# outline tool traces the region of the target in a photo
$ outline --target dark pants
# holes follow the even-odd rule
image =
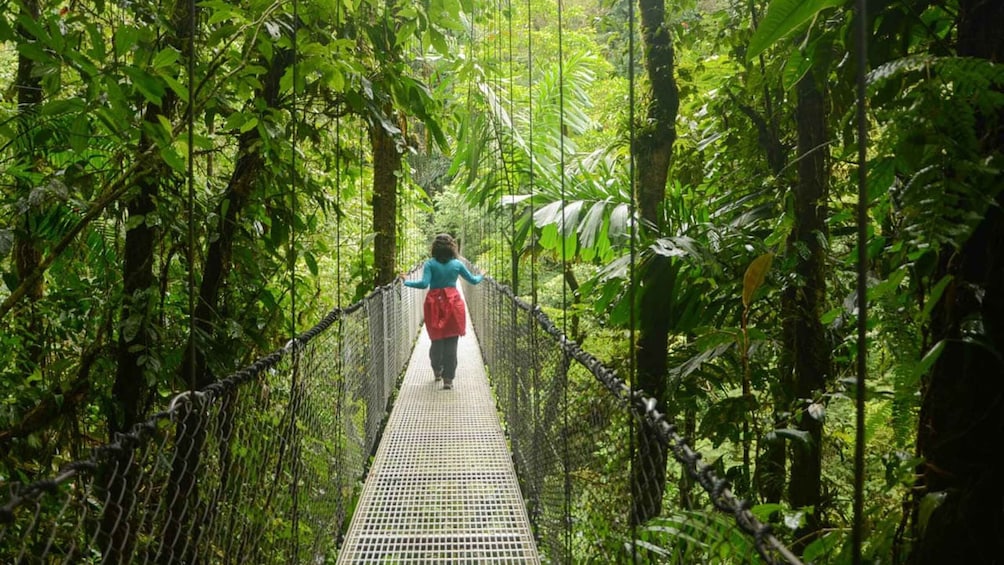
[[[454,379],[457,365],[457,352],[459,336],[456,336],[437,340],[432,340],[429,354],[432,367],[435,373],[441,373],[442,378],[447,381],[451,381]]]

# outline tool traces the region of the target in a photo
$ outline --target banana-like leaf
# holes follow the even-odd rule
[[[768,6],[766,14],[751,38],[747,51],[747,59],[751,61],[779,40],[798,29],[824,9],[840,6],[844,4],[843,0],[773,0]]]

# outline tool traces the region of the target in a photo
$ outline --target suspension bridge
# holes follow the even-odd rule
[[[204,564],[518,563],[800,563],[676,429],[643,390],[632,390],[616,373],[565,336],[538,307],[519,300],[509,289],[492,281],[466,289],[472,330],[463,340],[455,390],[439,389],[424,359],[428,339],[421,330],[421,294],[393,285],[379,287],[357,304],[336,308],[310,329],[242,369],[203,388],[177,394],[155,415],[42,480],[12,484],[0,499],[0,563]],[[679,506],[661,489],[649,488],[666,480],[667,470],[649,465],[669,458],[673,477],[698,486],[703,495]],[[511,165],[502,156],[502,105],[490,121],[503,169]],[[292,83],[297,85],[298,7],[293,0]],[[634,107],[633,30],[629,52],[631,112]],[[295,216],[297,165],[292,160],[290,196]],[[558,76],[564,73],[559,2]],[[294,85],[290,113],[295,132],[298,108]],[[560,132],[564,127],[564,87],[559,88]],[[857,296],[865,300],[863,259]],[[560,170],[564,171],[564,136],[559,136]],[[561,208],[565,208],[564,174],[560,174]],[[859,347],[863,347],[866,316],[861,317]],[[188,158],[189,187],[194,180],[192,153]],[[195,112],[188,113],[188,132],[194,134]],[[192,68],[188,72],[190,98],[195,91]],[[864,204],[860,205],[859,228],[866,224]],[[189,34],[189,51],[195,52],[195,34]],[[528,33],[526,59],[534,59]],[[510,171],[501,175],[511,192]],[[633,8],[627,29],[635,29]],[[864,399],[863,376],[857,397]]]
[[[421,330],[421,294],[396,284],[380,288],[358,304],[333,310],[315,326],[240,371],[202,389],[177,395],[164,410],[48,479],[14,487],[0,510],[0,561],[7,563],[424,563],[733,562],[799,562],[748,509],[639,391],[633,391],[608,368],[567,339],[540,310],[521,301],[492,279],[465,290],[473,331],[461,340],[457,387],[449,392],[437,386],[425,361],[427,338]],[[706,503],[689,511],[667,510],[658,528],[632,523],[631,510],[646,493],[631,484],[639,470],[635,430],[640,424],[658,432],[660,449],[669,451],[684,473],[705,488]],[[694,542],[674,547],[658,544],[661,528],[676,528]]]

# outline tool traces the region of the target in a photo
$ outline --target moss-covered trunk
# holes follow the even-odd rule
[[[160,120],[174,121],[179,97],[168,88],[159,102],[147,102],[143,116],[144,122],[137,149],[137,158],[151,160],[149,172],[139,177],[125,200],[127,214],[122,271],[123,292],[118,331],[116,375],[112,388],[111,408],[108,418],[111,439],[115,442],[117,434],[129,432],[132,427],[144,419],[155,385],[155,375],[148,374],[149,368],[157,364],[149,362],[156,354],[159,318],[156,312],[159,302],[159,287],[154,272],[158,235],[158,196],[168,168],[155,149],[156,141],[149,133],[161,129]],[[100,483],[109,485],[99,533],[104,540],[105,559],[111,563],[128,562],[131,558],[136,530],[130,523],[139,469],[129,464],[130,452],[114,453],[115,462],[106,465],[112,474]],[[165,32],[163,44],[191,56],[186,47],[191,33],[190,2],[178,0],[173,7],[169,28]]]
[[[258,128],[252,128],[240,136],[233,169],[225,191],[217,205],[216,213],[220,220],[217,233],[209,235],[195,315],[196,334],[212,335],[219,322],[218,313],[223,286],[233,267],[232,254],[234,244],[239,231],[239,222],[249,202],[266,160],[261,152],[262,143]],[[277,108],[280,102],[280,81],[293,62],[292,50],[284,49],[275,53],[271,60],[259,63],[268,70],[263,78],[263,83],[253,99],[264,100],[266,108]],[[188,382],[193,370],[197,388],[214,381],[214,376],[208,373],[203,345],[194,339],[190,342],[181,370],[181,382]],[[194,366],[190,355],[195,355]]]
[[[35,61],[19,52],[16,78],[17,96],[19,148],[17,158],[21,162],[20,167],[29,172],[36,171],[37,150],[32,118],[43,98],[41,79],[35,71]],[[26,212],[15,219],[13,254],[14,267],[19,281],[25,280],[39,268],[41,253],[36,241],[34,223],[35,212],[30,204],[33,184],[20,176],[16,182],[16,196],[27,204]],[[43,280],[40,276],[30,284],[25,295],[27,302],[18,312],[15,319],[21,334],[26,341],[23,356],[18,360],[19,370],[24,374],[31,374],[44,360],[42,321],[35,304],[42,299],[44,292]],[[39,0],[22,0],[20,12],[25,19],[37,20],[40,13]],[[17,24],[17,33],[27,41],[31,41],[31,34],[21,22]]]
[[[396,278],[397,245],[398,179],[401,173],[403,152],[399,149],[398,139],[384,128],[378,119],[370,127],[370,137],[373,159],[373,196],[372,205],[373,215],[375,284],[380,285],[388,284]],[[397,113],[391,107],[385,109],[391,117]]]
[[[782,297],[782,326],[785,354],[790,362],[790,379],[794,401],[799,403],[794,409],[795,427],[807,433],[805,441],[791,442],[791,470],[788,493],[790,505],[797,508],[812,507],[816,510],[808,515],[806,525],[799,531],[799,539],[806,544],[820,527],[818,519],[821,499],[821,448],[823,421],[809,409],[812,399],[818,398],[831,372],[831,353],[820,318],[825,308],[826,278],[827,207],[829,174],[825,97],[815,73],[810,70],[797,84],[796,116],[798,139],[797,180],[792,192],[792,230],[786,243],[786,253],[795,263],[795,279],[784,289]]]
[[[674,74],[674,49],[665,21],[664,0],[639,0],[646,69],[651,87],[645,127],[640,129],[632,150],[635,155],[638,173],[636,197],[640,214],[649,233],[658,234],[661,227],[661,209],[665,194],[673,147],[676,137],[675,122],[679,107],[679,94]],[[668,257],[656,256],[640,273],[641,304],[638,325],[639,334],[636,355],[637,381],[634,385],[657,399],[659,411],[665,411],[665,383],[667,364],[669,317],[660,280],[671,269]],[[632,493],[634,500],[630,518],[633,523],[640,524],[660,513],[665,480],[667,453],[661,446],[655,432],[640,424],[636,431],[639,448],[632,465]]]

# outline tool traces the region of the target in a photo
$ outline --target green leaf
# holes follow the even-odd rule
[[[2,278],[5,285],[9,291],[13,291],[18,286],[19,282],[18,278],[14,272],[2,272]]]
[[[346,83],[344,74],[339,69],[334,69],[328,76],[327,84],[330,89],[336,92],[342,92],[345,88]]]
[[[869,288],[867,294],[869,300],[874,301],[886,296],[895,291],[906,277],[907,271],[904,267],[894,272],[886,279]]]
[[[395,45],[400,46],[407,45],[408,42],[416,32],[418,27],[416,22],[412,21],[408,21],[401,24],[395,35]]]
[[[553,201],[534,212],[534,221],[537,227],[543,227],[557,224],[560,220],[562,205],[562,201]]]
[[[158,105],[161,104],[162,98],[165,91],[164,86],[157,78],[136,67],[131,67],[127,66],[122,70],[130,79],[135,88],[140,92],[147,101]]]
[[[916,365],[913,369],[911,376],[914,382],[919,382],[922,376],[927,374],[936,362],[945,348],[946,342],[942,340],[935,344],[926,352],[921,360]]]
[[[921,501],[918,521],[922,529],[926,529],[931,517],[936,509],[941,506],[943,502],[947,499],[948,495],[947,491],[939,491],[926,494]]]
[[[39,43],[22,43],[17,46],[19,54],[30,60],[43,63],[52,58]]]
[[[785,64],[782,73],[782,83],[785,90],[792,90],[798,82],[812,67],[812,59],[807,53],[800,51],[791,54]]]
[[[824,325],[824,326],[828,326],[836,320],[843,312],[843,307],[836,307],[823,314],[820,318],[820,323]]]
[[[631,225],[630,206],[627,204],[618,204],[611,213],[610,218],[609,234],[611,238],[618,238],[628,235]]]
[[[126,231],[128,231],[143,224],[145,221],[145,216],[140,214],[135,214],[128,217],[125,223],[125,227]]]
[[[139,30],[133,27],[120,27],[115,31],[114,40],[115,51],[117,55],[124,56],[137,47],[140,35]]]
[[[243,123],[239,128],[240,133],[245,133],[255,128],[258,124],[258,119],[255,117],[251,117]]]
[[[4,41],[4,42],[12,40],[15,36],[15,32],[8,22],[6,18],[0,18],[0,40]]]
[[[574,260],[578,246],[578,239],[576,234],[573,230],[572,233],[565,238],[563,248],[565,261],[570,262]]]
[[[159,113],[156,117],[162,128],[166,139],[170,139],[173,135],[173,125],[167,117]]]
[[[152,62],[152,66],[156,69],[162,69],[174,65],[179,60],[180,54],[177,50],[171,47],[167,47],[157,53]]]
[[[235,112],[226,117],[224,124],[224,129],[229,130],[238,128],[247,121],[248,115],[241,112]]]
[[[747,60],[751,61],[776,42],[802,26],[822,10],[843,5],[843,0],[773,0],[769,5],[765,16],[750,40],[747,53]]]
[[[552,250],[558,247],[558,232],[556,224],[550,223],[543,226],[538,244],[545,249]]]
[[[283,92],[293,91],[293,68],[291,65],[284,73],[280,80],[280,90]]]
[[[17,23],[32,37],[37,38],[40,42],[48,44],[51,43],[51,39],[45,28],[42,27],[37,20],[23,11],[17,16]]]
[[[766,439],[770,441],[782,438],[793,440],[807,445],[812,443],[811,437],[808,432],[802,430],[787,428],[783,428],[781,429],[776,429],[766,434]]]
[[[310,273],[314,276],[318,276],[319,272],[317,262],[315,256],[309,251],[304,253],[304,259]]]
[[[599,238],[600,232],[604,226],[604,215],[607,203],[604,201],[598,201],[592,205],[583,219],[580,227],[581,239],[581,243],[584,249],[589,249],[593,247]]]
[[[54,116],[77,112],[82,112],[85,108],[84,102],[79,98],[69,98],[71,99],[53,100],[46,103],[41,107],[40,113],[43,115]]]
[[[182,149],[173,145],[167,145],[160,148],[159,152],[163,161],[174,170],[183,173],[187,171],[187,158],[183,155],[187,155],[187,142],[178,139],[177,145]]]
[[[207,24],[213,26],[219,23],[232,19],[240,19],[241,12],[223,1],[212,1],[203,3],[202,6],[210,10],[210,14]]]
[[[183,85],[179,80],[172,76],[164,75],[160,76],[176,95],[184,102],[188,102],[188,98],[189,94],[187,85]]]
[[[839,545],[841,540],[841,536],[833,535],[823,536],[807,546],[802,556],[804,562],[809,563],[819,562],[836,554],[839,550]],[[804,522],[804,513],[791,513],[785,512],[785,523],[794,522],[793,530]],[[789,518],[789,516],[797,518],[797,521]]]
[[[440,53],[444,55],[449,55],[449,48],[444,35],[437,30],[433,29],[430,29],[428,35],[429,35],[429,39],[434,48]]]
[[[954,278],[950,275],[945,275],[936,283],[932,287],[929,293],[929,297],[925,303],[921,315],[922,319],[926,321],[929,317],[931,312],[936,304],[940,301],[941,296],[948,285]]]
[[[584,203],[580,200],[567,203],[559,220],[562,230],[562,235],[566,237],[570,237],[574,235],[577,229],[579,216]]]

